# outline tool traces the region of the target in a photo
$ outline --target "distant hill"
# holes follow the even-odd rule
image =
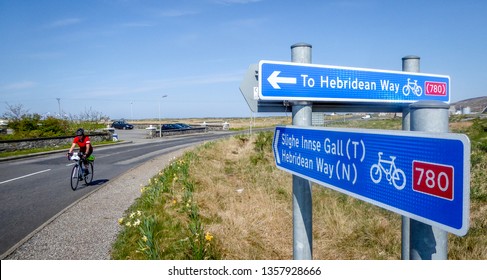
[[[469,107],[471,108],[471,112],[482,112],[487,113],[485,110],[487,110],[487,96],[482,96],[484,97],[480,97],[468,99],[460,101],[453,103],[450,104],[455,107],[455,110],[461,110],[464,108]]]

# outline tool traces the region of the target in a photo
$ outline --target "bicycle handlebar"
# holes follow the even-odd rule
[[[76,161],[80,160],[80,158],[77,153],[74,153],[70,158],[70,160],[75,160]]]
[[[83,153],[79,153],[75,152],[69,157],[69,160],[73,160],[78,161],[80,160],[82,155],[83,155]]]

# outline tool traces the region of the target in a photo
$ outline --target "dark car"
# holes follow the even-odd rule
[[[162,124],[162,125],[161,129],[164,130],[170,130],[181,129],[181,127],[175,124]]]
[[[112,127],[116,129],[125,129],[123,130],[129,129],[133,129],[134,127],[133,125],[125,122],[126,121],[121,120],[119,121],[114,121],[111,126]]]
[[[184,123],[176,123],[175,125],[179,126],[181,129],[190,129],[193,128],[189,125]]]

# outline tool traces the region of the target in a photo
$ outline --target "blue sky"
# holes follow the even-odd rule
[[[112,118],[128,118],[249,117],[250,111],[239,90],[239,86],[249,65],[262,60],[290,61],[290,46],[299,42],[312,44],[312,63],[321,64],[401,71],[401,58],[407,55],[421,56],[421,72],[451,76],[451,102],[487,95],[487,1],[354,0],[298,1],[282,0],[93,0],[75,1],[53,0],[0,0],[0,116],[5,113],[7,105],[22,104],[30,113],[55,114],[59,112],[58,97],[63,112],[74,115],[90,110],[102,113]]]

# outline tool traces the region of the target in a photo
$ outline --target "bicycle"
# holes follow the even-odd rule
[[[407,96],[412,92],[417,96],[421,96],[422,94],[422,87],[417,84],[417,80],[414,80],[414,82],[409,81],[412,79],[408,78],[407,81],[407,85],[405,85],[402,89],[403,94],[406,96]]]
[[[76,161],[71,172],[70,180],[71,182],[71,187],[73,191],[77,189],[79,182],[84,180],[85,184],[87,185],[91,184],[91,183],[93,179],[94,170],[93,166],[94,158],[92,155],[87,159],[88,169],[88,173],[85,173],[85,168],[82,166],[87,164],[81,164],[81,159],[80,155],[83,155],[80,153],[73,153],[73,155],[69,157],[69,161],[70,160]]]
[[[394,162],[396,158],[395,156],[390,156],[390,160],[386,160],[382,159],[383,152],[378,152],[379,159],[377,164],[373,164],[370,170],[370,176],[373,182],[377,184],[381,181],[382,177],[382,172],[386,173],[386,179],[388,180],[389,184],[393,184],[396,189],[401,190],[405,187],[406,183],[406,178],[405,174],[402,170],[397,168]],[[389,169],[386,169],[383,164],[390,164]]]

